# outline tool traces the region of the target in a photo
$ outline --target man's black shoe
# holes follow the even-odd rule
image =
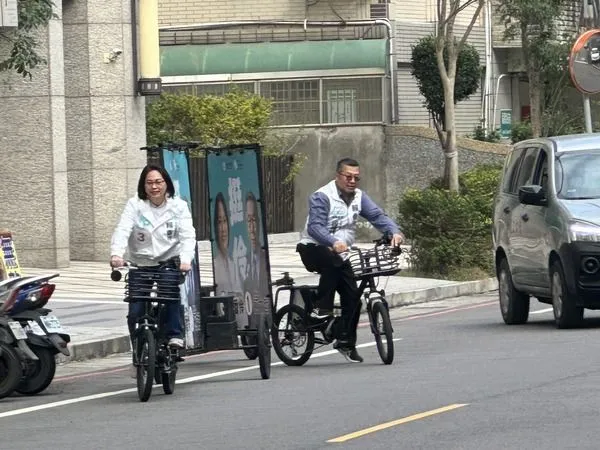
[[[356,362],[361,363],[363,362],[363,359],[359,354],[355,348],[353,348],[345,355],[348,360],[352,362]]]
[[[363,362],[363,358],[359,355],[355,347],[351,346],[346,342],[337,340],[334,344],[333,347],[341,353],[348,361],[352,362],[356,362],[360,363]]]

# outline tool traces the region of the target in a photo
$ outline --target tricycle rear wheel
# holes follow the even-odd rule
[[[299,306],[294,304],[286,304],[275,314],[272,333],[273,346],[277,355],[282,362],[289,366],[300,366],[307,362],[312,354],[315,342],[314,331],[307,327],[307,316],[305,310]],[[305,350],[298,354],[298,347],[305,346]],[[287,347],[291,348],[291,356],[284,351]]]

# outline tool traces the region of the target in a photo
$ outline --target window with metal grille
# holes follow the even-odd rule
[[[323,123],[346,123],[383,122],[383,112],[382,77],[375,78],[333,79],[323,80]]]
[[[272,125],[318,124],[320,120],[319,103],[319,80],[287,80],[283,81],[277,81],[259,82],[260,95],[273,101]]]
[[[239,82],[233,83],[194,83],[162,86],[165,92],[198,95],[222,95],[237,87],[250,92],[254,92],[272,101],[272,113],[271,126],[317,125],[324,124],[379,123],[384,122],[384,112],[386,93],[383,88],[385,78],[381,76],[372,77],[330,78]]]

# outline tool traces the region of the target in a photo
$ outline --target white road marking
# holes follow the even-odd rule
[[[129,388],[116,391],[101,393],[65,400],[8,411],[0,413],[0,418],[15,416],[43,410],[53,408],[99,399],[115,396],[123,394],[137,392],[137,388]],[[260,365],[251,366],[216,372],[186,378],[176,381],[176,384],[184,384],[207,379],[253,370],[259,369]],[[329,350],[322,352],[316,353],[311,356],[311,359],[322,357],[337,353],[337,350]],[[370,342],[355,346],[361,348],[375,346],[376,342]],[[285,364],[280,361],[271,364],[271,366],[277,366]],[[394,338],[393,341],[398,341],[403,338]],[[155,388],[163,385],[154,385]]]
[[[543,309],[530,312],[530,314],[541,314],[553,311],[553,308],[545,308],[547,309]]]

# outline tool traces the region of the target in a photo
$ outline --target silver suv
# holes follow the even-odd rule
[[[502,317],[506,324],[522,324],[528,320],[531,295],[543,303],[552,304],[556,326],[560,328],[576,327],[582,323],[584,309],[600,309],[600,133],[532,139],[518,143],[506,157],[501,181],[494,201],[493,238]]]

